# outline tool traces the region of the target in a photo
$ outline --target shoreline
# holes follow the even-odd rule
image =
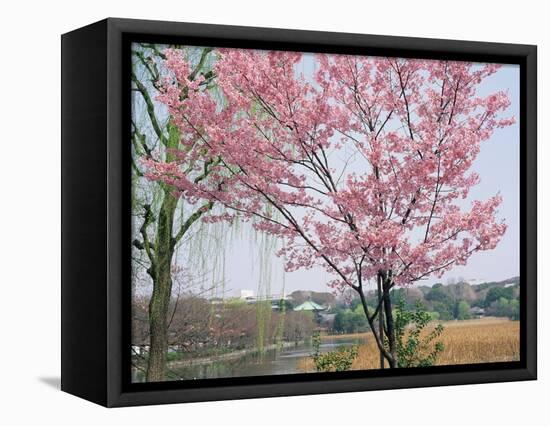
[[[190,366],[211,364],[215,362],[236,359],[246,355],[248,355],[261,352],[258,348],[249,348],[221,354],[192,359],[176,360],[168,362],[167,366],[171,368],[185,367]],[[266,351],[276,350],[278,348],[282,349],[296,346],[304,342],[302,341],[297,342],[282,342],[279,344],[266,345],[263,350]]]

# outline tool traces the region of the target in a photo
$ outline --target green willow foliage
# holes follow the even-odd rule
[[[227,291],[226,263],[227,251],[233,240],[248,238],[250,242],[251,258],[258,257],[251,265],[251,275],[258,275],[257,295],[261,302],[256,305],[257,349],[262,353],[273,337],[270,333],[271,307],[268,300],[275,272],[272,264],[277,248],[277,239],[256,231],[250,224],[243,225],[237,217],[231,225],[224,223],[206,223],[200,220],[201,213],[171,250],[165,247],[155,247],[170,253],[165,262],[170,269],[170,277],[174,284],[164,299],[196,294],[204,297],[225,300]],[[162,161],[171,162],[171,150],[179,146],[181,136],[178,129],[171,123],[169,115],[157,100],[159,82],[170,75],[163,63],[163,49],[169,46],[133,44],[132,73],[136,87],[141,88],[132,99],[132,180],[133,240],[139,241],[142,236],[140,230],[145,220],[143,212],[146,205],[152,219],[144,228],[145,235],[153,240],[159,226],[158,218],[164,202],[170,196],[171,188],[163,183],[149,181],[144,175],[140,160],[151,156],[156,149]],[[141,292],[149,294],[157,283],[145,273],[151,264],[151,258],[147,256],[144,250],[136,246],[134,250],[133,275],[140,278],[133,281],[134,297]],[[181,48],[188,62],[209,80],[217,55],[208,48]],[[197,213],[197,206],[186,202],[183,197],[176,199],[166,214],[169,222],[173,222],[173,235]],[[284,311],[278,317],[276,340],[282,342],[285,323]],[[207,88],[221,106],[224,98],[213,80]],[[213,327],[212,321],[216,314],[217,305],[212,304],[208,322],[208,329]],[[221,210],[221,206],[213,205],[208,209]],[[162,357],[167,358],[166,347],[164,347]],[[163,372],[157,371],[160,378]],[[165,325],[165,334],[169,331]]]

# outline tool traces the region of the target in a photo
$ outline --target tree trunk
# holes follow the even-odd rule
[[[172,283],[171,277],[162,271],[163,278],[157,280],[149,306],[150,344],[147,371],[147,381],[165,381],[166,358],[168,342],[167,317],[171,291]]]
[[[356,291],[358,291],[364,312],[368,323],[370,327],[377,346],[380,352],[381,356],[387,360],[389,364],[390,368],[394,368],[392,366],[397,364],[392,362],[392,356],[390,352],[385,349],[384,344],[384,337],[383,322],[382,325],[382,333],[380,333],[376,326],[375,318],[369,316],[369,312],[365,295],[361,287]],[[378,312],[378,317],[381,318],[382,312],[382,308],[381,306]]]
[[[174,250],[172,242],[172,234],[174,215],[177,203],[177,199],[170,193],[170,189],[165,187],[162,205],[159,213],[157,231],[155,241],[155,247],[156,260],[154,269],[150,273],[153,279],[153,291],[149,306],[150,345],[147,372],[147,381],[165,381],[166,359],[168,344],[168,310],[171,296],[172,286],[171,267]]]
[[[158,216],[155,241],[154,243],[152,265],[148,272],[153,282],[153,290],[149,306],[150,348],[147,369],[147,381],[165,381],[166,369],[166,358],[168,347],[168,310],[171,298],[172,286],[171,266],[177,243],[189,229],[204,213],[213,207],[213,202],[209,202],[200,207],[181,224],[178,232],[174,237],[174,220],[178,202],[177,198],[172,195],[173,188],[166,184],[160,183],[162,191],[162,202]],[[178,146],[179,142],[179,131],[173,124],[168,125],[169,136],[166,143],[166,162],[173,162],[176,158],[170,150]]]
[[[380,304],[380,308],[378,314],[379,335],[383,341],[384,331],[384,320],[383,301],[382,278],[380,273],[377,278],[377,283],[378,303]],[[382,351],[380,351],[380,369],[385,369],[385,359],[384,355]]]
[[[391,282],[387,277],[384,277],[382,285],[383,285],[383,300],[385,318],[386,328],[386,336],[388,340],[388,344],[389,352],[391,356],[388,360],[391,368],[396,368],[398,364],[397,361],[397,356],[396,339],[394,322],[392,309],[392,305],[390,296]]]

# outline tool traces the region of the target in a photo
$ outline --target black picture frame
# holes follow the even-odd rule
[[[383,36],[136,20],[110,18],[62,35],[62,390],[107,407],[373,390],[527,380],[536,380],[537,318],[536,142],[537,132],[537,46],[524,45]],[[139,384],[130,382],[130,171],[129,132],[130,84],[129,79],[130,43],[136,40],[158,42],[178,40],[181,44],[405,57],[464,60],[516,64],[520,65],[520,268],[521,284],[520,361],[472,365],[443,366],[426,368],[333,373],[321,373]]]

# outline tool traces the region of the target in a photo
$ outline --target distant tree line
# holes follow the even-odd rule
[[[505,281],[484,283],[477,285],[471,285],[466,282],[444,285],[440,283],[435,284],[431,287],[425,286],[394,289],[390,294],[393,304],[403,301],[405,309],[414,310],[418,302],[422,304],[433,320],[467,320],[481,315],[486,316],[507,317],[513,320],[519,320],[520,311],[519,292],[519,276]],[[334,308],[335,316],[332,330],[339,333],[354,333],[367,331],[368,325],[361,315],[361,307],[359,298],[352,298],[350,303],[339,302]],[[370,306],[375,307],[377,300],[374,294],[368,294],[367,301]],[[481,308],[476,310],[471,308]]]

